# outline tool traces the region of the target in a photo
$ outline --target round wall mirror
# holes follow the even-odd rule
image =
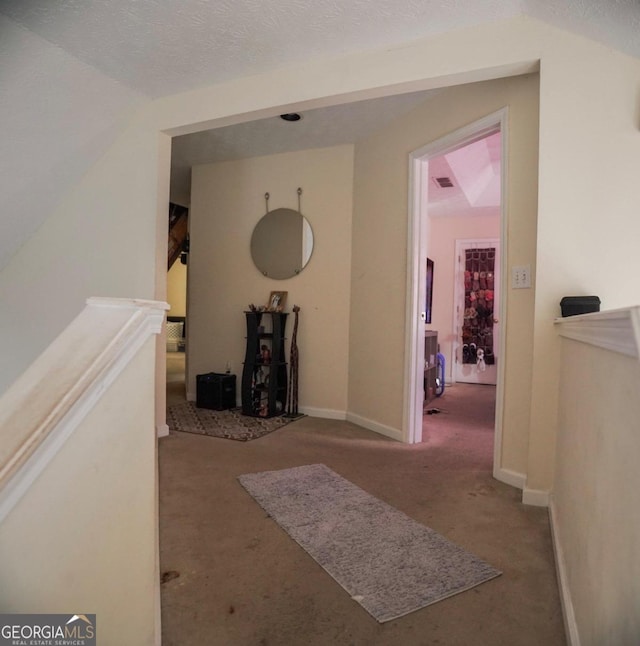
[[[280,208],[266,213],[257,224],[253,232],[251,240],[251,254],[255,265],[263,275],[275,279],[286,279],[299,274],[309,261],[313,248],[313,233],[310,225],[306,218],[299,212],[289,208]]]

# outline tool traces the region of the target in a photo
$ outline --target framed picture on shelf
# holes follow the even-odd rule
[[[267,305],[267,311],[283,311],[285,305],[288,292],[284,291],[272,291],[270,295],[268,304]]]

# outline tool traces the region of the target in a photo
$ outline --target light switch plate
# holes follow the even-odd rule
[[[520,266],[512,266],[512,276],[511,285],[513,289],[531,288],[531,265],[522,265]]]

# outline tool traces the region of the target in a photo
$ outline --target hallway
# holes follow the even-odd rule
[[[429,405],[449,412],[425,416],[426,442],[416,446],[403,445],[346,422],[306,417],[260,439],[245,443],[175,432],[160,440],[160,544],[161,572],[174,571],[180,574],[162,585],[163,644],[170,646],[234,646],[359,645],[519,646],[560,645],[565,643],[549,528],[547,510],[520,504],[521,492],[491,478],[493,432],[485,417],[492,397],[488,387],[459,384]],[[378,624],[256,505],[235,479],[239,474],[322,462],[354,483],[502,570],[503,576],[387,624]],[[479,422],[473,430],[464,427],[477,415]]]
[[[459,468],[476,469],[492,473],[493,461],[496,387],[489,385],[457,383],[452,385],[447,385],[442,396],[432,399],[425,407],[425,411],[434,410],[441,411],[436,414],[425,414],[423,418],[423,443],[435,451],[431,457],[442,467],[454,464]]]

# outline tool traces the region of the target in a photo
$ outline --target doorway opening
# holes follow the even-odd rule
[[[444,384],[437,383],[441,395],[449,390],[447,399],[462,410],[469,397],[477,398],[484,418],[491,412],[490,425],[493,429],[493,473],[500,467],[503,384],[504,374],[503,361],[506,330],[499,330],[499,321],[504,320],[505,298],[499,298],[499,279],[504,273],[506,230],[505,202],[507,137],[506,132],[507,109],[505,108],[413,152],[410,157],[409,269],[408,282],[410,308],[407,326],[406,416],[405,441],[415,443],[423,441],[423,418],[424,412],[444,410],[438,403],[445,400],[434,396],[424,378],[432,360],[433,335],[437,332],[437,351],[444,360]],[[431,291],[430,323],[426,323],[427,259],[431,261],[433,280]],[[493,287],[488,287],[488,273]]]
[[[187,304],[188,260],[189,243],[188,234],[188,207],[171,202],[169,206],[169,232],[167,282],[166,299],[170,307],[167,314],[166,331],[166,402],[168,406],[186,400],[186,354],[187,332]]]
[[[500,321],[497,317],[500,300],[500,238],[486,238],[464,239],[456,238],[455,243],[453,276],[454,298],[452,324],[447,327],[451,332],[451,371],[448,376],[450,383],[482,384],[496,386],[498,363],[501,359],[498,354],[500,334]],[[492,227],[499,235],[500,221],[499,202],[494,213],[483,218],[481,222],[474,222],[475,228]],[[463,221],[461,226],[468,224]]]

